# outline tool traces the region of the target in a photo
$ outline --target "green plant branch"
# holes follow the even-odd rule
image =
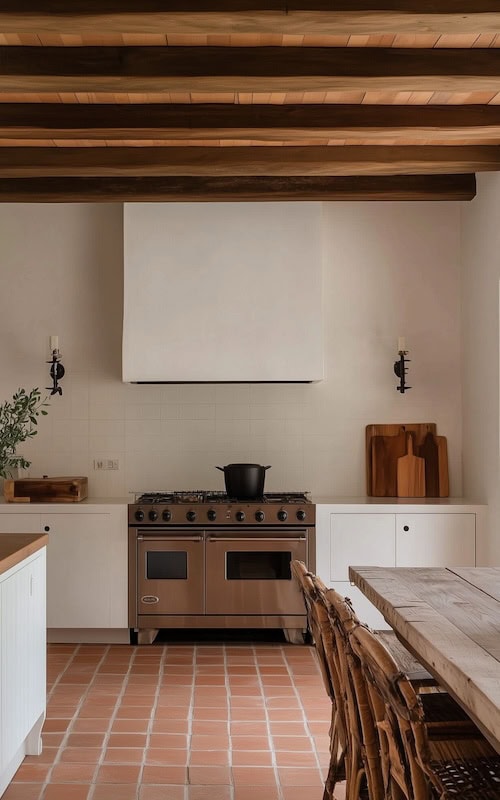
[[[24,469],[30,466],[31,462],[26,460],[23,456],[16,455],[16,449],[19,444],[29,438],[34,437],[37,433],[36,427],[39,415],[47,415],[46,407],[48,407],[47,397],[42,398],[39,388],[34,388],[28,393],[23,389],[18,389],[13,396],[11,401],[6,401],[0,405],[0,476],[6,478],[12,475],[12,470],[16,468]]]

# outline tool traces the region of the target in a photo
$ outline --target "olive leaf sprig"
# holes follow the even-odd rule
[[[49,405],[46,397],[42,398],[40,389],[35,388],[28,392],[20,388],[13,394],[12,401],[6,401],[0,405],[0,476],[4,478],[9,477],[15,467],[24,469],[30,466],[31,462],[26,460],[23,456],[16,455],[16,449],[19,444],[29,438],[34,437],[37,433],[36,427],[39,415],[47,415],[45,408]]]

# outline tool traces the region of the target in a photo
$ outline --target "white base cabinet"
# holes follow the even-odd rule
[[[399,503],[392,505],[386,502],[377,508],[367,500],[357,503],[317,504],[316,545],[316,572],[327,585],[350,598],[359,617],[376,630],[389,627],[380,613],[367,599],[360,590],[349,582],[348,566],[424,567],[441,566],[474,566],[476,562],[476,527],[484,512],[484,507],[456,504],[438,505],[435,501],[420,505]]]
[[[46,694],[46,627],[45,623],[46,569],[45,547],[0,576],[0,795],[4,792],[23,759],[25,755],[38,755],[41,751],[41,730],[45,716]]]
[[[49,641],[80,642],[129,642],[128,615],[128,589],[127,508],[125,504],[70,505],[66,504],[32,505],[29,510],[11,511],[11,506],[0,506],[0,533],[21,532],[43,532],[48,534],[47,561],[47,624]]]

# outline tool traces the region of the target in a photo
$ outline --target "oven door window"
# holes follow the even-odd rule
[[[290,562],[292,558],[291,551],[227,551],[226,556],[226,580],[291,580]]]
[[[146,578],[149,580],[187,580],[188,574],[188,563],[187,552],[151,551],[147,551],[146,556]]]

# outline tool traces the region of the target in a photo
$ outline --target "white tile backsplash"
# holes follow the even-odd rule
[[[365,495],[364,428],[370,422],[435,421],[441,434],[448,436],[452,493],[461,493],[461,433],[459,227],[457,205],[442,203],[338,203],[325,205],[325,380],[316,384],[199,384],[130,385],[121,383],[122,259],[121,207],[114,205],[38,205],[3,204],[0,208],[4,282],[12,295],[1,311],[4,330],[10,329],[15,351],[5,348],[0,355],[1,396],[7,399],[18,386],[45,386],[48,378],[43,343],[49,334],[59,334],[67,374],[61,383],[64,396],[51,398],[48,417],[39,419],[38,436],[24,443],[22,453],[33,462],[29,474],[87,474],[92,496],[125,495],[129,491],[224,487],[223,475],[214,466],[242,461],[273,465],[265,477],[268,490],[307,490],[324,495]],[[409,381],[414,388],[402,397],[397,391],[393,367],[397,337],[404,334],[411,349]],[[95,472],[92,465],[97,458],[118,458],[120,470]],[[53,230],[41,249],[37,238],[40,227]],[[51,276],[62,276],[55,304]]]

